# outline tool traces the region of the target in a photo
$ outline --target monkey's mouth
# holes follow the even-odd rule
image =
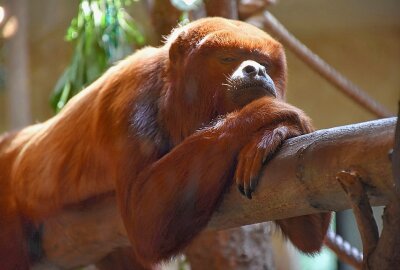
[[[235,79],[231,81],[231,90],[237,92],[243,92],[243,94],[250,94],[248,95],[257,94],[271,96],[276,97],[276,92],[274,82],[269,78],[262,78],[258,77],[260,78],[246,79],[241,78],[239,79]]]
[[[266,83],[262,82],[261,83],[257,82],[249,82],[251,83],[244,84],[239,87],[238,88],[239,91],[247,91],[252,92],[263,95],[272,96],[276,97],[276,94],[274,86],[272,86]],[[248,93],[251,94],[253,93]]]
[[[240,79],[236,79],[231,81],[229,92],[233,100],[236,104],[244,106],[254,100],[267,96],[275,97],[277,96],[274,83],[270,78],[270,80],[262,78],[257,79],[247,80]]]

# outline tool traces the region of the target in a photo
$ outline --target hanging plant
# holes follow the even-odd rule
[[[131,1],[115,0],[81,0],[77,17],[73,19],[70,26],[67,31],[66,40],[75,44],[75,47],[71,63],[66,69],[58,81],[53,91],[51,98],[51,104],[56,112],[60,111],[68,101],[72,97],[97,78],[112,64],[116,61],[121,59],[132,52],[137,47],[143,45],[145,41],[143,36],[138,29],[134,21],[128,14],[124,7]]]

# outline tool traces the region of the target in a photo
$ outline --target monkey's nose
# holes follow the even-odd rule
[[[247,60],[249,61],[245,61],[242,65],[243,65],[242,71],[245,76],[254,77],[257,75],[261,76],[262,77],[266,77],[266,72],[265,67],[254,61],[250,60]]]

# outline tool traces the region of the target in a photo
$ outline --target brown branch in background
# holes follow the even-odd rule
[[[263,11],[270,6],[274,4],[276,4],[277,0],[240,0],[238,6],[239,19],[241,20],[245,20],[251,16],[258,13]]]
[[[238,19],[238,15],[237,2],[236,0],[208,0],[204,1],[206,12],[209,17],[213,16],[217,16],[227,18],[234,19]]]
[[[399,201],[389,203],[385,208],[383,218],[383,228],[378,244],[376,248],[372,254],[370,254],[368,258],[364,259],[365,264],[363,269],[367,270],[386,270],[399,269],[400,263],[400,254],[399,250],[400,244],[400,212]]]
[[[363,261],[363,255],[359,252],[357,248],[352,247],[348,242],[331,230],[328,232],[324,241],[324,244],[333,251],[338,257],[342,261],[352,266],[357,269],[361,269]]]
[[[169,35],[172,29],[177,26],[179,22],[179,18],[182,12],[178,10],[171,4],[170,0],[155,0],[157,1],[152,1],[149,7],[149,11],[151,18],[152,24],[156,33],[156,40],[161,44],[163,37]]]
[[[372,211],[366,191],[367,184],[363,183],[366,179],[360,177],[360,175],[353,170],[346,172],[340,172],[337,177],[348,197],[353,209],[362,240],[364,251],[364,257],[362,269],[367,270],[376,270],[374,269],[385,270],[398,269],[400,262],[400,254],[398,250],[400,243],[400,195],[397,184],[400,183],[399,157],[400,153],[400,125],[397,119],[395,135],[395,141],[392,158],[393,181],[390,183],[388,193],[388,202],[385,208],[383,218],[383,228],[380,238],[376,224],[372,214]]]
[[[369,96],[366,92],[346,78],[340,73],[315,54],[291,34],[272,14],[265,10],[261,15],[257,15],[250,18],[246,21],[266,30],[266,31],[275,36],[284,46],[288,48],[304,62],[308,65],[315,71],[353,100],[366,109],[375,115],[380,118],[388,117],[393,115],[389,110]]]
[[[8,115],[8,120],[11,128],[15,130],[32,123],[31,108],[30,99],[31,91],[29,63],[29,17],[27,16],[30,12],[28,6],[29,0],[14,0],[7,3],[11,9],[8,12],[15,15],[14,19],[18,22],[18,30],[15,34],[5,41],[6,49],[7,53],[4,54],[4,58],[6,62],[6,78],[5,82],[6,86],[8,102],[6,102]]]
[[[400,254],[399,250],[400,244],[400,194],[399,190],[400,176],[400,122],[397,120],[395,136],[395,142],[392,155],[392,170],[394,179],[389,203],[385,208],[383,218],[383,229],[377,246],[373,253],[367,259],[364,268],[369,270],[374,269],[384,270],[388,269],[398,269],[400,262]],[[400,116],[400,103],[399,105],[398,120]]]
[[[364,258],[367,258],[369,254],[373,252],[378,242],[379,237],[378,228],[374,218],[371,206],[368,197],[365,192],[363,187],[362,180],[359,174],[353,170],[348,171],[342,171],[338,174],[336,178],[341,185],[347,196],[352,207],[358,227],[362,241],[363,247],[363,254]]]

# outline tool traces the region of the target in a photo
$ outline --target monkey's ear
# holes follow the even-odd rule
[[[285,219],[275,221],[279,226],[286,237],[288,237],[295,247],[302,251],[306,253],[312,254],[320,251],[321,248],[330,223],[331,213],[322,213],[318,214],[314,214],[296,217]]]
[[[169,58],[171,63],[177,63],[180,59],[184,58],[187,50],[186,47],[189,45],[185,44],[184,37],[184,32],[183,32],[179,34],[172,43],[169,50]]]

